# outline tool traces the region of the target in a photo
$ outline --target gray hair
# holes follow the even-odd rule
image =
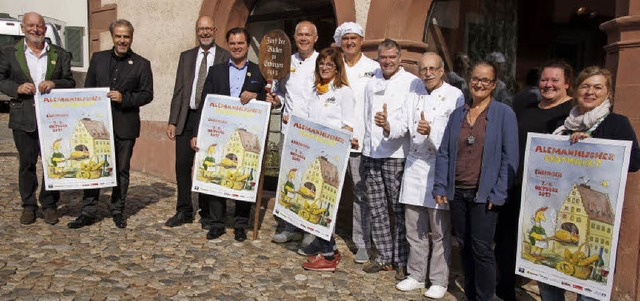
[[[112,22],[109,27],[109,32],[110,30],[111,35],[113,35],[115,27],[124,26],[129,28],[130,32],[130,33],[133,37],[134,29],[134,28],[130,21],[123,19],[119,19]]]
[[[401,52],[401,48],[400,46],[397,42],[391,39],[387,38],[386,38],[379,44],[378,48],[378,52],[382,51],[384,49],[388,49],[395,48],[397,51],[399,56]]]

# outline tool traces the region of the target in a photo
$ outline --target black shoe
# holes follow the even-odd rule
[[[216,239],[225,234],[225,229],[223,228],[213,228],[209,230],[206,236],[207,239],[210,240]]]
[[[396,280],[401,281],[407,278],[407,271],[405,266],[395,266],[394,264],[393,268],[395,271],[396,272],[395,277]]]
[[[244,228],[235,228],[234,231],[234,239],[237,241],[241,242],[246,240],[247,238],[247,236]]]
[[[91,225],[96,221],[92,218],[81,214],[79,217],[72,221],[67,224],[68,228],[75,229],[82,228],[82,227]]]
[[[173,216],[166,221],[164,225],[168,227],[175,227],[183,225],[188,223],[192,223],[193,221],[192,215],[188,213],[182,212],[178,212]]]
[[[127,227],[127,224],[122,214],[115,214],[114,216],[113,214],[113,219],[115,226],[122,229]]]

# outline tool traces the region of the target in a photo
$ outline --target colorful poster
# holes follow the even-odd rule
[[[265,143],[268,131],[271,104],[267,102],[254,100],[245,105],[241,104],[239,98],[219,95],[208,95],[203,102],[203,108],[198,132],[197,143],[199,150],[196,154],[192,187],[192,191],[248,202],[255,202],[257,195]]]
[[[111,102],[107,95],[109,88],[89,88],[87,89],[55,89],[47,94],[37,94],[35,98],[38,129],[45,184],[49,190],[61,190],[112,187],[117,185],[115,171],[115,157],[111,107]]]
[[[280,169],[274,214],[301,229],[326,240],[330,239],[334,228],[350,151],[350,143],[351,133],[343,130],[333,129],[292,115],[285,137],[280,163]]]
[[[524,174],[519,226],[518,255],[516,261],[516,273],[523,276],[600,300],[609,300],[611,296],[623,201],[631,147],[631,142],[589,138],[574,144],[569,143],[568,136],[534,134],[529,133],[525,155]]]

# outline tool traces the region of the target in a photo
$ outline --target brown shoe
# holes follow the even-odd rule
[[[32,224],[35,222],[36,218],[36,211],[32,209],[24,208],[22,214],[20,218],[20,223],[25,225]]]
[[[44,209],[44,222],[48,224],[53,225],[57,224],[59,222],[58,218],[57,209],[55,208],[46,208],[48,209]]]

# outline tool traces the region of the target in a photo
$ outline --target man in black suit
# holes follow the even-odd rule
[[[230,30],[226,33],[226,39],[231,57],[228,63],[219,64],[211,67],[205,82],[201,98],[205,99],[207,94],[214,94],[227,95],[240,98],[240,102],[244,105],[253,99],[265,100],[266,96],[265,87],[266,81],[260,73],[258,65],[247,60],[250,37],[246,29],[237,27]],[[210,202],[212,225],[207,234],[207,239],[215,239],[225,233],[224,220],[226,209],[226,199],[219,197],[212,197]],[[248,202],[236,201],[234,228],[235,240],[240,241],[246,240],[245,228],[248,224],[249,216],[252,203]],[[191,147],[198,151],[197,144],[198,127],[203,106],[200,106],[193,121],[193,137],[191,141]]]
[[[230,57],[229,52],[215,44],[215,36],[217,29],[212,18],[208,16],[201,16],[196,23],[196,35],[199,42],[199,46],[181,53],[177,71],[167,130],[168,139],[175,140],[177,196],[176,214],[167,220],[165,225],[169,227],[176,227],[193,221],[193,208],[191,199],[192,173],[192,168],[195,152],[190,146],[190,142],[193,132],[193,125],[191,121],[195,116],[196,110],[200,106],[203,87],[209,67],[223,62],[227,63]],[[202,228],[207,228],[211,226],[211,221],[206,194],[198,194]]]
[[[40,151],[34,101],[34,94],[38,91],[44,94],[55,88],[74,88],[75,84],[70,68],[70,54],[63,49],[47,43],[44,38],[46,29],[43,17],[35,12],[30,12],[25,14],[21,23],[21,29],[25,36],[14,45],[5,46],[0,51],[0,92],[11,97],[9,126],[13,131],[13,137],[19,156],[19,190],[22,202],[23,211],[20,220],[21,224],[31,224],[35,222],[37,207],[36,192],[38,185],[36,166]],[[58,191],[47,191],[42,182],[39,199],[44,212],[44,221],[52,225],[58,223],[57,210],[57,203],[60,195]]]
[[[134,28],[128,20],[119,19],[111,23],[109,28],[113,41],[114,46],[112,49],[95,53],[91,60],[85,82],[85,87],[109,87],[111,91],[106,94],[111,99],[116,159],[116,166],[117,186],[113,188],[111,198],[111,211],[115,225],[119,228],[126,228],[126,223],[123,214],[129,183],[130,160],[136,139],[140,132],[140,107],[151,102],[153,98],[153,82],[150,62],[132,51],[131,46],[133,39]],[[92,224],[95,220],[100,189],[95,189],[84,190],[83,207],[80,216],[68,224],[68,228],[79,228]]]

